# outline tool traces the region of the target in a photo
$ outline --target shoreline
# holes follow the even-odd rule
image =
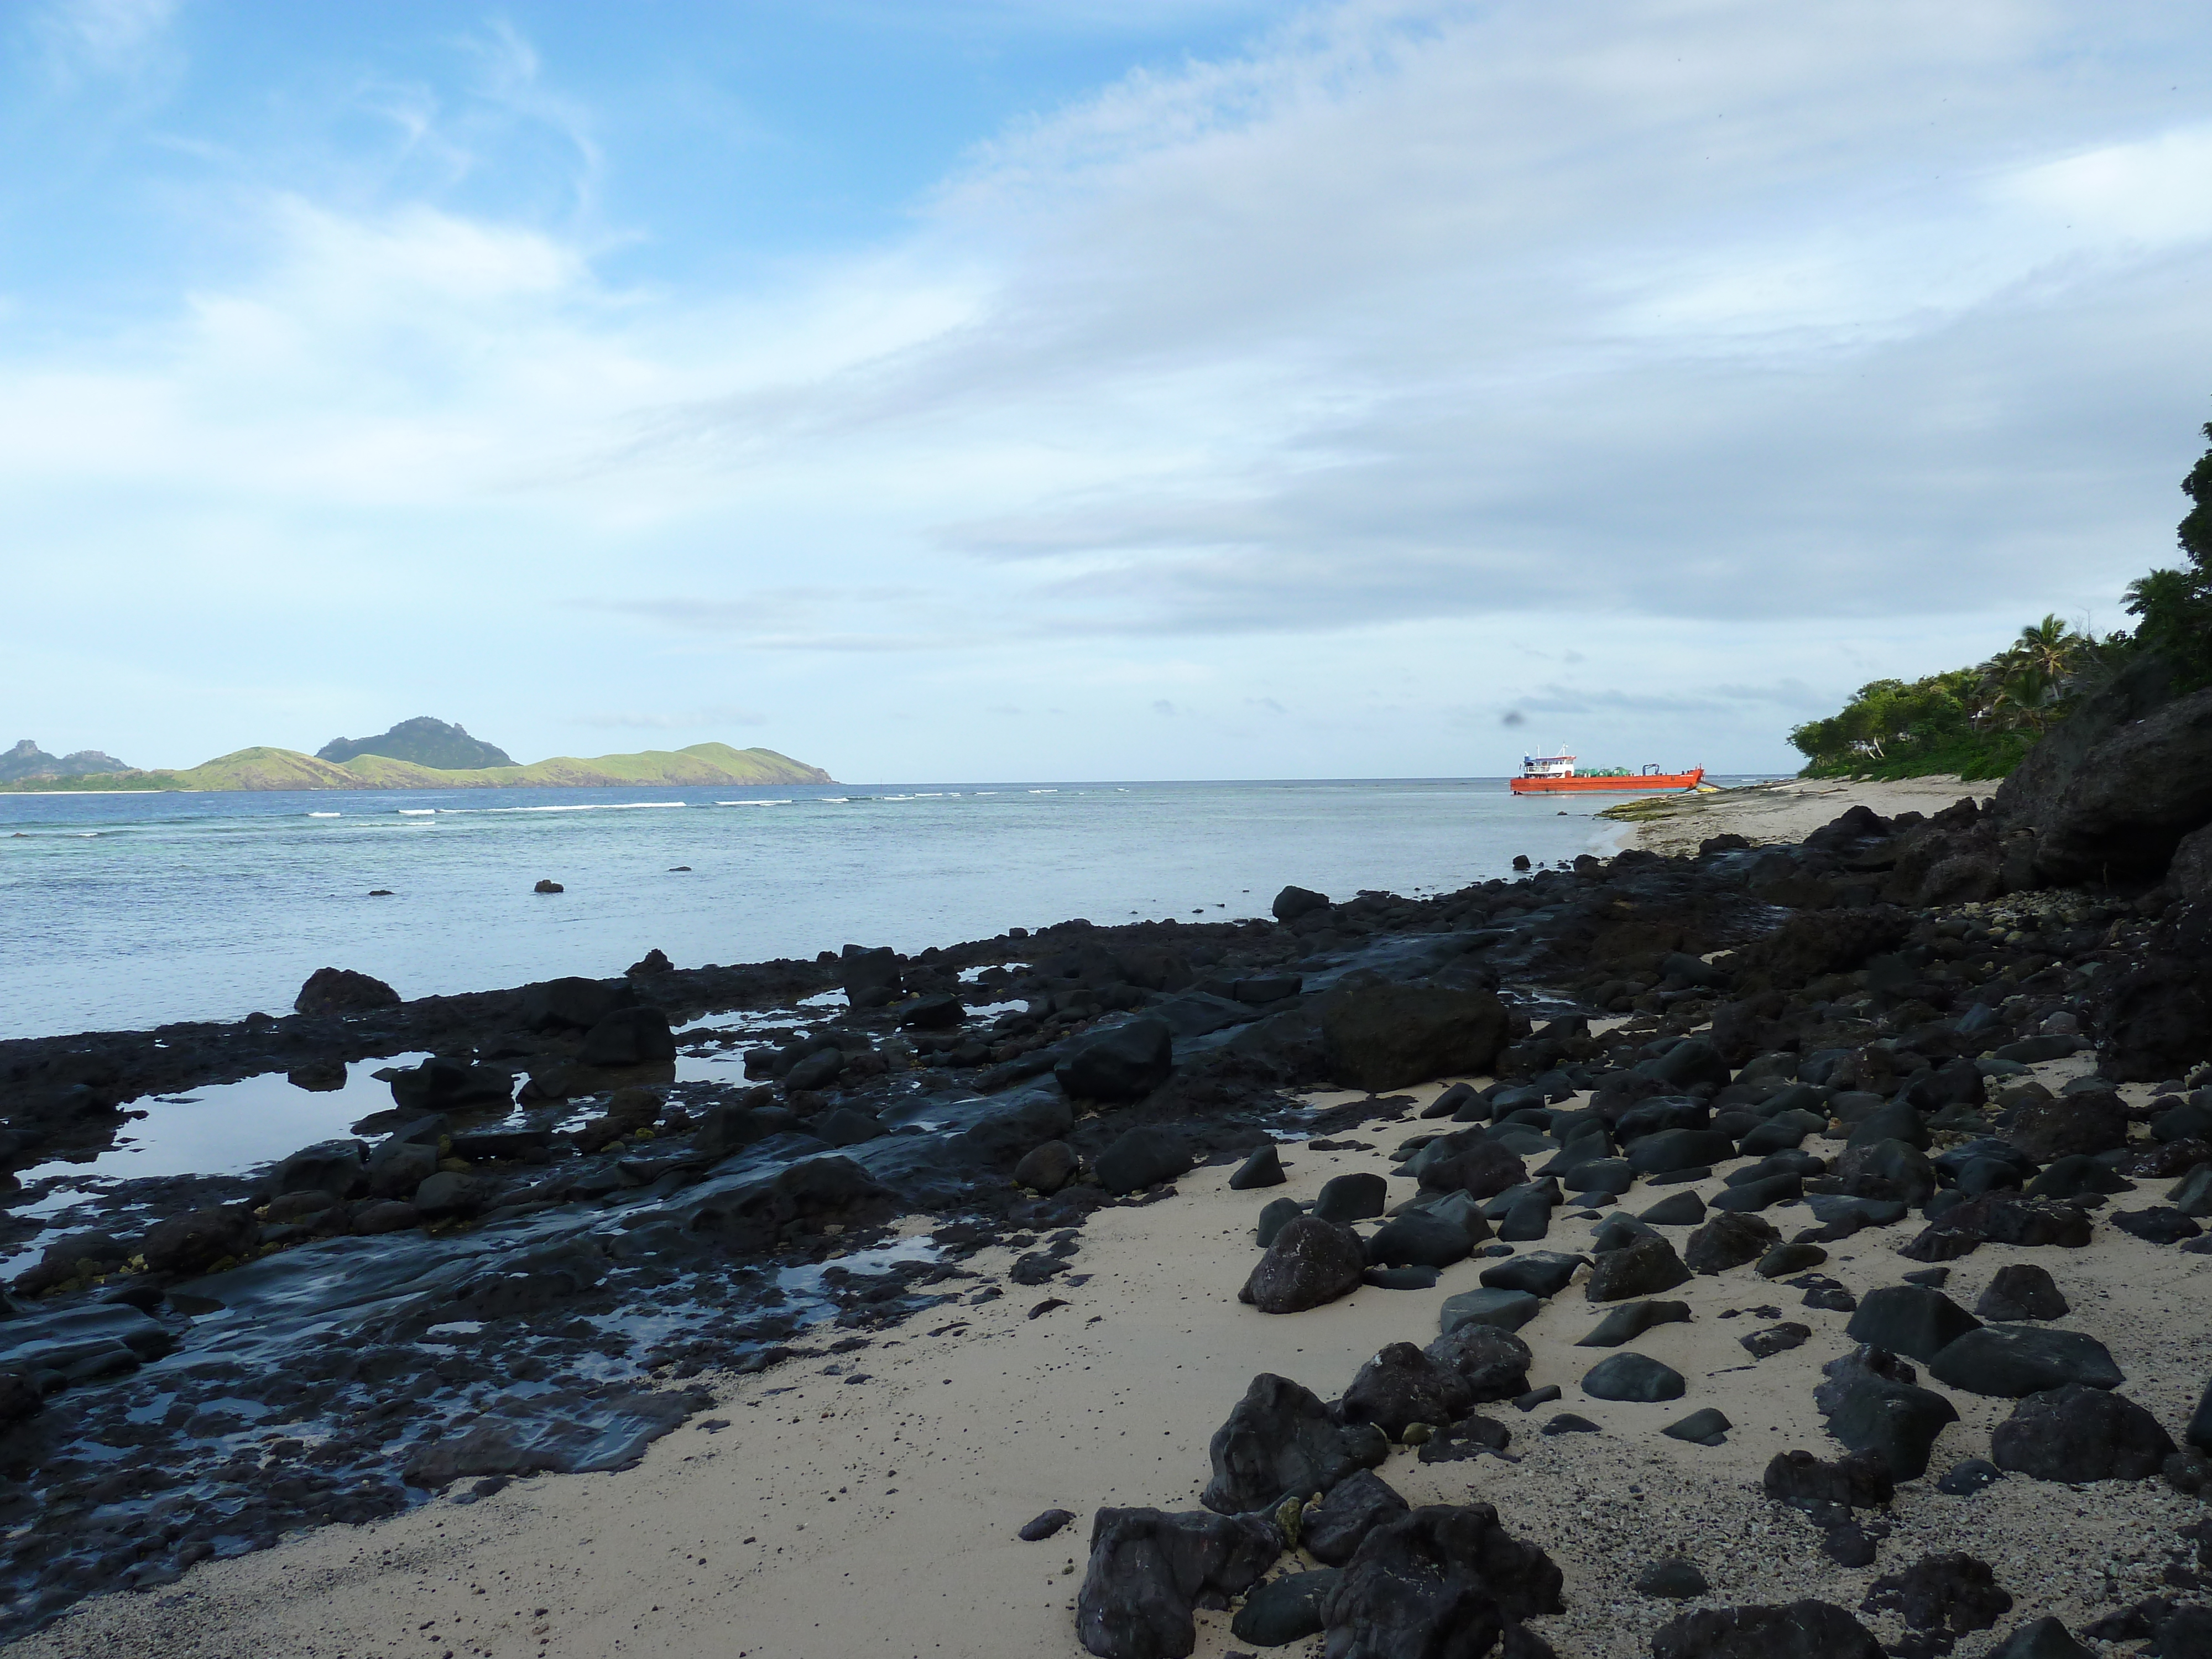
[[[1910,811],[1929,816],[1964,798],[1985,803],[1998,787],[1994,780],[1966,784],[1950,774],[1896,781],[1792,779],[1724,790],[1715,795],[1666,796],[1632,804],[1632,811],[1620,814],[1619,843],[1666,855],[1694,855],[1703,840],[1726,834],[1741,835],[1754,847],[1796,844],[1854,805],[1863,805],[1887,819]]]
[[[1231,1193],[1225,1165],[1194,1170],[1158,1202],[1097,1213],[1073,1262],[1085,1274],[923,1320],[836,1359],[716,1381],[713,1414],[655,1443],[632,1472],[526,1481],[466,1505],[440,1502],[362,1528],[328,1528],[194,1572],[181,1593],[92,1601],[18,1650],[40,1659],[97,1659],[118,1650],[216,1659],[245,1649],[325,1656],[401,1650],[427,1627],[458,1652],[579,1658],[647,1648],[680,1659],[755,1652],[795,1659],[932,1655],[965,1659],[1079,1652],[1070,1626],[1092,1510],[1106,1504],[1193,1508],[1206,1441],[1255,1370],[1273,1370],[1334,1395],[1385,1341],[1429,1340],[1443,1297],[1476,1286],[1480,1257],[1448,1270],[1434,1291],[1364,1290],[1310,1312],[1277,1317],[1237,1304],[1253,1214],[1272,1198],[1312,1199],[1329,1176],[1386,1169],[1382,1138],[1370,1151],[1284,1149],[1289,1185]],[[1790,1311],[1816,1328],[1802,1348],[1752,1362],[1737,1344],[1747,1303],[1798,1297],[1737,1273],[1683,1285],[1692,1322],[1652,1330],[1632,1345],[1692,1378],[1688,1399],[1649,1405],[1590,1401],[1575,1379],[1606,1352],[1572,1346],[1608,1310],[1563,1294],[1519,1334],[1535,1353],[1528,1383],[1564,1387],[1558,1406],[1483,1408],[1508,1423],[1510,1458],[1425,1464],[1400,1449],[1378,1473],[1413,1502],[1492,1502],[1510,1533],[1543,1547],[1565,1571],[1567,1612],[1534,1626],[1562,1656],[1634,1659],[1679,1604],[1622,1594],[1623,1576],[1680,1543],[1713,1585],[1698,1604],[1820,1599],[1855,1608],[1876,1577],[1922,1553],[1961,1548],[1990,1563],[2026,1613],[2057,1615],[2072,1629],[2168,1587],[2143,1533],[2176,1531],[2203,1512],[2196,1499],[2112,1481],[2073,1489],[2063,1525],[2035,1481],[2006,1480],[1967,1504],[1921,1483],[1891,1511],[1892,1534],[1874,1565],[1848,1569],[1825,1557],[1809,1518],[1746,1500],[1777,1449],[1833,1450],[1810,1400],[1820,1365],[1850,1351],[1843,1313]],[[2119,1235],[2066,1260],[2065,1285],[2129,1374],[2129,1394],[2169,1423],[2186,1418],[2212,1349],[2212,1284],[2187,1259]],[[1861,1297],[1905,1269],[1890,1239],[1832,1257],[1828,1273]],[[1936,1468],[1986,1439],[2008,1403],[1960,1395],[1965,1417],[1938,1442]],[[1718,1449],[1663,1439],[1660,1426],[1713,1404],[1735,1425]],[[1973,1283],[2047,1252],[1989,1245],[1958,1270]],[[1198,1659],[1240,1650],[1225,1613],[1199,1613]],[[1334,1132],[1395,1139],[1419,1121],[1402,1107]],[[1055,1506],[1078,1517],[1056,1538],[1024,1544],[1015,1530]],[[1544,1437],[1538,1425],[1563,1407],[1598,1422],[1602,1433]],[[993,1283],[1016,1261],[1019,1246],[994,1245],[963,1264]],[[1586,1251],[1591,1224],[1562,1218],[1541,1249]],[[2087,1068],[2079,1057],[2034,1068],[2054,1088]],[[1726,1189],[1719,1171],[1687,1187],[1710,1201]],[[1908,1633],[1895,1615],[1867,1620],[1887,1641]],[[1425,1104],[1444,1083],[1402,1091]]]
[[[1818,1245],[1812,1278],[1761,1278],[1740,1257],[1656,1287],[1687,1305],[1632,1347],[1686,1378],[1686,1397],[1643,1404],[1587,1398],[1582,1374],[1606,1307],[1555,1285],[1521,1335],[1533,1352],[1525,1386],[1561,1392],[1477,1407],[1510,1436],[1504,1455],[1428,1463],[1394,1450],[1381,1473],[1409,1501],[1496,1504],[1566,1576],[1567,1607],[1529,1626],[1563,1654],[1627,1659],[1681,1608],[1630,1587],[1664,1549],[1696,1559],[1705,1606],[1814,1596],[1856,1609],[1876,1576],[1965,1548],[1992,1564],[2020,1618],[2048,1613],[2072,1627],[2197,1581],[2183,1527],[2201,1508],[2155,1481],[2077,1482],[2053,1522],[2050,1487],[2015,1474],[1970,1499],[1936,1490],[1951,1462],[1982,1453],[2011,1401],[1956,1389],[1927,1477],[1864,1520],[1867,1565],[1844,1565],[1837,1540],[1858,1534],[1757,1494],[1767,1460],[1842,1451],[1814,1406],[1821,1367],[1850,1353],[1852,1306],[1928,1257],[1904,1256],[1966,1194],[1935,1178],[1891,1204],[1889,1176],[1858,1175],[1844,1143],[1902,1085],[1958,1090],[1944,1110],[1914,1109],[1933,1155],[2023,1133],[2021,1113],[2089,1075],[2098,974],[2148,948],[2148,913],[2071,889],[1920,911],[1878,902],[1894,842],[1864,832],[1799,848],[1796,889],[1753,875],[1750,853],[1620,857],[1420,899],[1285,890],[1276,921],[1086,924],[896,955],[703,970],[641,963],[619,983],[564,981],[613,1010],[540,1021],[548,987],[206,1030],[117,1035],[103,1082],[80,1039],[0,1048],[0,1061],[45,1079],[53,1121],[112,1137],[112,1108],[88,1106],[193,1067],[343,1051],[501,1056],[504,1085],[528,1073],[526,1139],[452,1105],[450,1120],[407,1122],[428,1065],[356,1132],[386,1135],[365,1169],[432,1169],[410,1203],[372,1185],[356,1152],[313,1148],[304,1185],[266,1175],[134,1186],[113,1207],[227,1231],[198,1254],[52,1261],[25,1319],[0,1321],[0,1370],[49,1317],[127,1325],[139,1347],[0,1432],[0,1492],[19,1544],[12,1618],[24,1653],[1072,1655],[1090,1516],[1101,1505],[1189,1511],[1207,1445],[1255,1370],[1276,1370],[1327,1398],[1387,1341],[1427,1341],[1440,1307],[1509,1258],[1599,1259],[1595,1225],[1677,1195],[1717,1203],[1755,1162],[1773,1188],[1737,1208]],[[1723,1133],[1708,1167],[1638,1162],[1620,1204],[1528,1196],[1537,1229],[1445,1265],[1421,1290],[1369,1284],[1282,1316],[1236,1300],[1259,1209],[1344,1173],[1380,1176],[1394,1205],[1416,1194],[1393,1147],[1446,1131],[1510,1148],[1537,1176],[1583,1123],[1637,1135]],[[2152,1240],[2106,1224],[2196,1178],[2166,1165],[2046,1206],[2093,1241],[2083,1249],[1986,1243],[1948,1272],[1948,1295],[1972,1305],[2000,1267],[2048,1267],[2072,1304],[2063,1328],[2107,1344],[2125,1396],[2177,1432],[2212,1366],[2212,1289],[2179,1244],[2195,1223]],[[1372,1094],[1346,1080],[1331,1011],[1348,996],[1445,997],[1492,1019],[1485,1069],[1427,1067],[1430,1081]],[[751,1042],[769,1079],[751,1085],[672,1082],[659,1062],[590,1049],[607,1023],[699,1052]],[[1835,796],[1774,786],[1666,815],[1678,836],[1827,810]],[[2111,1091],[2121,1157],[2155,1158],[2151,1085]],[[1102,1058],[1152,1021],[1170,1038],[1163,1067],[1126,1086]],[[1418,1115],[1454,1070],[1483,1090],[1455,1121]],[[1229,1171],[1270,1140],[1288,1180],[1234,1191]],[[1667,1440],[1660,1431],[1695,1407],[1729,1419],[1718,1444]],[[1198,1614],[1204,1659],[1241,1650],[1225,1611]],[[1014,1529],[1048,1507],[1078,1518],[1059,1536],[1020,1543]],[[1747,1352],[1737,1339],[1795,1319],[1800,1346]],[[1686,1115],[1680,1128],[1632,1127],[1638,1102]],[[474,1210],[432,1210],[432,1183],[474,1193]],[[1109,1180],[1164,1134],[1175,1155]],[[1695,1258],[1690,1221],[1657,1237]],[[1561,1410],[1597,1432],[1544,1432]]]

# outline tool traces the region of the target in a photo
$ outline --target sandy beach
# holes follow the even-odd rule
[[[269,1552],[203,1565],[166,1592],[97,1597],[21,1645],[27,1656],[774,1656],[775,1659],[1002,1659],[1079,1653],[1072,1613],[1093,1510],[1106,1504],[1190,1510],[1207,1474],[1206,1442],[1255,1372],[1273,1370],[1332,1397],[1382,1343],[1431,1337],[1442,1299],[1477,1284],[1480,1257],[1447,1269],[1433,1291],[1368,1289],[1304,1314],[1271,1317],[1235,1300],[1254,1259],[1252,1218],[1273,1197],[1311,1198],[1330,1175],[1389,1168],[1387,1153],[1419,1127],[1395,1104],[1340,1151],[1285,1147],[1288,1186],[1236,1194],[1224,1165],[1193,1170],[1170,1198],[1097,1213],[1066,1278],[1036,1289],[1001,1283],[1012,1247],[977,1253],[943,1312],[837,1353],[832,1327],[812,1333],[817,1353],[750,1377],[706,1376],[718,1403],[623,1474],[537,1478],[471,1504],[446,1498],[383,1522],[297,1534]],[[1687,1553],[1711,1581],[1711,1602],[1774,1602],[1811,1595],[1855,1608],[1872,1578],[1937,1548],[1981,1555],[2018,1602],[1999,1630],[2048,1612],[2074,1628],[2156,1590],[2173,1532],[2202,1509],[2156,1481],[2057,1488],[2015,1476],[1968,1500],[1941,1496],[1925,1481],[1900,1492],[1877,1565],[1848,1571],[1823,1557],[1810,1522],[1756,1496],[1760,1470],[1782,1449],[1837,1455],[1812,1402],[1820,1365],[1848,1350],[1844,1314],[1797,1308],[1801,1292],[1739,1268],[1666,1293],[1691,1303],[1692,1322],[1657,1328],[1630,1344],[1689,1378],[1686,1399],[1653,1406],[1589,1401],[1577,1383],[1604,1352],[1572,1346],[1603,1314],[1571,1285],[1520,1333],[1535,1352],[1531,1385],[1559,1384],[1565,1398],[1526,1415],[1504,1403],[1481,1408],[1512,1428],[1507,1457],[1425,1465],[1400,1448],[1380,1473],[1412,1501],[1493,1502],[1510,1531],[1544,1546],[1565,1570],[1567,1612],[1536,1626],[1562,1656],[1637,1656],[1679,1605],[1633,1594],[1633,1575],[1661,1553]],[[2103,1340],[2130,1378],[2124,1391],[2178,1431],[2212,1365],[2212,1286],[2199,1260],[2100,1227],[2087,1250],[2027,1250],[1987,1244],[1954,1267],[1948,1291],[1965,1306],[2008,1261],[2048,1267],[2075,1310],[2063,1324]],[[1913,1220],[1836,1245],[1824,1271],[1860,1295],[1910,1268],[1894,1252],[1918,1230]],[[1937,1442],[1931,1474],[1986,1448],[2009,1403],[1957,1394],[1963,1418]],[[1804,1346],[1753,1364],[1735,1339],[1782,1316],[1814,1328]],[[1723,1447],[1679,1443],[1656,1431],[1708,1404],[1735,1425]],[[1540,1249],[1584,1250],[1593,1223],[1562,1209]],[[1023,1544],[1016,1528],[1054,1506],[1079,1517],[1054,1539]],[[1234,1652],[1227,1613],[1200,1613],[1200,1655]],[[1602,1434],[1540,1435],[1539,1424],[1562,1409],[1597,1421]],[[2035,1067],[2051,1086],[2086,1068],[2078,1057]],[[1812,1218],[1794,1206],[1769,1212],[1786,1237]],[[1731,1164],[1694,1187],[1711,1197]],[[1663,1194],[1638,1185],[1630,1211]],[[1318,1654],[1319,1638],[1274,1651]],[[1904,1626],[1868,1616],[1884,1638]]]
[[[1755,845],[1795,843],[1855,805],[1863,805],[1886,818],[1908,811],[1930,815],[1966,797],[1984,802],[1996,791],[1996,781],[1963,782],[1955,776],[1933,775],[1893,781],[1795,779],[1705,794],[1670,795],[1632,802],[1621,832],[1608,842],[1613,851],[1632,846],[1666,855],[1696,854],[1700,842],[1723,834],[1739,834]]]

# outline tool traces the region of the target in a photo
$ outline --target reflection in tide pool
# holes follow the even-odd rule
[[[343,1088],[312,1091],[293,1084],[285,1073],[273,1073],[173,1096],[145,1097],[132,1107],[148,1115],[126,1125],[115,1148],[90,1164],[54,1163],[20,1172],[25,1186],[54,1176],[71,1177],[76,1184],[167,1176],[238,1174],[267,1164],[315,1142],[347,1136],[353,1122],[394,1104],[389,1085],[371,1074],[384,1068],[413,1066],[430,1056],[412,1053],[356,1061],[349,1066]]]

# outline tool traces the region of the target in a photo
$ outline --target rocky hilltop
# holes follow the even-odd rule
[[[315,758],[338,765],[370,753],[437,769],[459,770],[513,766],[516,763],[505,750],[470,736],[462,726],[423,716],[399,722],[379,736],[357,739],[337,738],[316,752]]]
[[[43,751],[33,739],[24,738],[0,756],[0,782],[71,778],[128,770],[125,763],[98,750],[85,750],[58,757]]]
[[[339,764],[283,748],[261,746],[241,750],[188,769],[119,772],[64,780],[67,787],[123,791],[203,791],[410,790],[487,787],[724,785],[750,787],[836,782],[828,772],[765,748],[737,749],[708,742],[673,751],[653,750],[587,758],[556,757],[526,765],[512,764],[462,769],[435,767],[367,751]],[[55,787],[51,780],[0,786],[0,789]]]

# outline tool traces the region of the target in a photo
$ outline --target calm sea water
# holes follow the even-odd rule
[[[1084,915],[1102,925],[1171,915],[1191,921],[1261,915],[1285,882],[1347,897],[1360,889],[1428,892],[1507,873],[1516,853],[1546,864],[1588,850],[1613,827],[1591,816],[1606,801],[1516,799],[1498,779],[1431,781],[476,791],[0,796],[0,1037],[286,1012],[303,979],[324,964],[368,971],[410,997],[491,988],[562,974],[613,975],[657,946],[681,966],[805,956],[854,941],[909,951]],[[533,893],[541,877],[564,884],[562,895]]]

